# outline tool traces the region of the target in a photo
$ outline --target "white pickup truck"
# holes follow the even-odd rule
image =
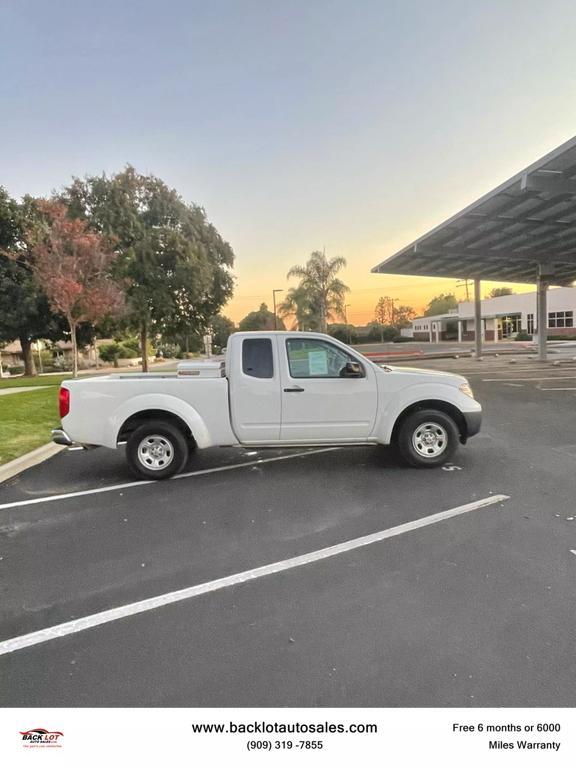
[[[353,349],[324,334],[298,332],[254,332],[233,334],[228,341],[226,360],[180,362],[177,373],[119,374],[64,382],[60,390],[60,412],[62,428],[53,430],[53,441],[66,445],[103,446],[114,449],[125,442],[128,465],[138,478],[164,479],[182,470],[192,449],[237,445],[269,447],[336,445],[394,444],[408,464],[418,467],[434,467],[448,462],[458,445],[480,430],[482,410],[465,378],[454,374],[410,368],[378,366]]]

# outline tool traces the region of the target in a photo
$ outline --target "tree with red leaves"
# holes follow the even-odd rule
[[[73,377],[78,374],[77,326],[85,322],[95,323],[109,316],[120,314],[123,309],[123,292],[110,275],[111,267],[116,257],[111,239],[89,229],[85,221],[68,217],[67,207],[60,203],[40,199],[37,204],[41,217],[37,225],[27,231],[26,238],[31,253],[30,268],[48,298],[53,309],[65,317],[69,326],[73,351]]]

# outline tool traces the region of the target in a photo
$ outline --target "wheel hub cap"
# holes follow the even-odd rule
[[[429,422],[420,425],[414,430],[412,438],[412,444],[415,451],[421,456],[428,458],[435,458],[445,451],[448,444],[448,436],[445,428],[436,423]]]
[[[141,441],[138,447],[138,458],[141,464],[148,469],[157,470],[164,469],[171,464],[174,458],[174,448],[171,442],[165,437],[161,435],[149,435]]]

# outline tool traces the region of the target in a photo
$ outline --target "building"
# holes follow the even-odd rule
[[[411,335],[414,340],[435,342],[444,341],[453,341],[458,339],[458,309],[454,309],[445,314],[420,317],[413,320],[411,326]]]
[[[481,300],[482,339],[486,341],[514,340],[517,334],[522,331],[537,338],[538,332],[536,320],[537,314],[537,292],[531,292]],[[460,302],[457,309],[443,315],[415,318],[412,322],[412,333],[415,340],[432,342],[441,341],[475,341],[474,301]],[[557,337],[576,338],[576,288],[563,287],[548,290],[547,337]]]

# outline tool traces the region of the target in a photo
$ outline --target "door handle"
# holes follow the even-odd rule
[[[293,392],[297,393],[306,391],[303,388],[299,387],[294,387],[292,388],[285,388],[283,391],[288,393]]]

